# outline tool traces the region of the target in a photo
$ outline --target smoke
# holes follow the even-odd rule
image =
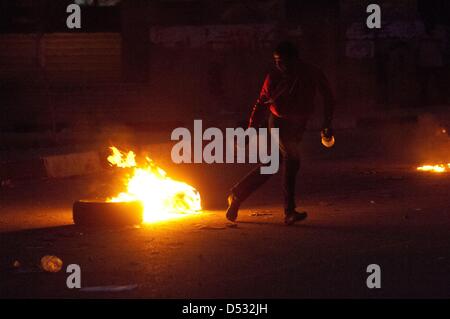
[[[444,114],[437,115],[425,113],[421,115],[404,117],[392,118],[387,122],[381,124],[365,122],[360,124],[356,132],[343,136],[343,132],[337,132],[337,144],[336,142],[334,153],[340,152],[343,156],[370,157],[381,159],[393,163],[401,163],[410,165],[423,164],[429,164],[450,163],[450,151],[449,122]],[[347,145],[342,145],[338,142],[343,139],[352,142]]]
[[[438,117],[430,114],[420,115],[418,119],[417,129],[410,142],[412,160],[414,159],[421,163],[446,163],[450,162],[450,147],[449,124],[443,115]]]

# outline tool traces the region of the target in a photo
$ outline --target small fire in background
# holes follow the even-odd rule
[[[145,165],[139,166],[137,165],[135,153],[131,151],[126,154],[115,147],[110,147],[112,154],[107,158],[109,163],[120,168],[131,168],[132,171],[125,182],[126,191],[119,194],[107,201],[114,202],[134,201],[138,200],[142,202],[144,207],[144,222],[150,222],[166,220],[180,217],[189,214],[198,213],[201,209],[201,201],[199,192],[193,187],[183,182],[173,180],[167,176],[166,172],[155,164],[149,157],[145,158],[146,162]]]
[[[450,172],[450,163],[446,164],[428,165],[421,166],[416,169],[419,171],[430,172],[437,173],[441,173]]]
[[[448,137],[449,131],[448,126],[441,126],[436,130],[436,134],[433,138],[439,137],[439,140],[442,144],[442,146],[438,146],[437,149],[442,149],[447,151],[445,152],[441,152],[439,157],[444,158],[450,154],[448,152],[450,148],[450,140]],[[439,164],[429,164],[417,167],[417,171],[436,173],[450,173],[450,163],[441,163]]]

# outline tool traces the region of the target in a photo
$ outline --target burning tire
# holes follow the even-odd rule
[[[89,226],[125,226],[142,224],[143,219],[143,206],[140,201],[120,202],[91,201],[87,200],[79,200],[74,203],[73,208],[73,220],[76,225]]]

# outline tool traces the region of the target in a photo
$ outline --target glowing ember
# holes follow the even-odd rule
[[[126,154],[122,152],[115,147],[111,147],[112,153],[107,159],[111,164],[121,168],[133,168],[132,172],[126,181],[126,187],[127,191],[107,200],[113,202],[118,202],[140,200],[144,206],[144,222],[149,222],[158,221],[181,217],[187,214],[198,213],[201,209],[201,204],[200,195],[196,189],[185,183],[173,180],[167,176],[165,171],[156,165],[150,158],[146,157],[146,164],[142,167],[137,166],[135,158],[135,154],[131,151]]]
[[[417,170],[422,171],[428,172],[439,173],[450,172],[450,163],[446,164],[430,165],[426,165],[418,167]]]

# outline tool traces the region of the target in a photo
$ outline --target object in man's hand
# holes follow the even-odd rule
[[[335,143],[335,139],[331,128],[326,128],[321,131],[321,141],[324,146],[328,148],[331,148]]]

